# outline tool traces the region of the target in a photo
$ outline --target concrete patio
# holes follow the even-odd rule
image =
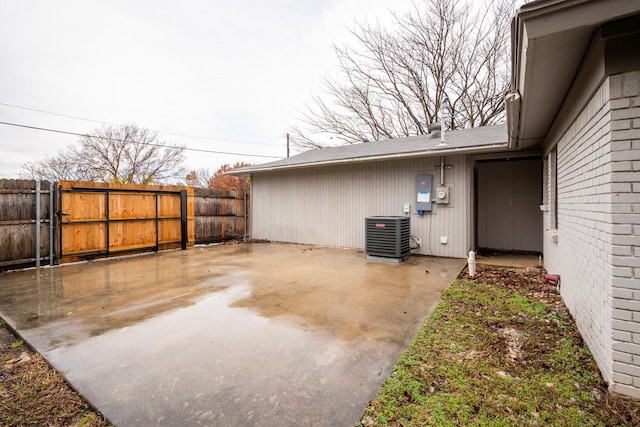
[[[117,426],[160,425],[354,426],[401,354],[438,301],[441,293],[464,267],[466,260],[412,256],[406,263],[369,262],[361,251],[283,244],[244,244],[240,245],[197,247],[192,249],[51,268],[0,274],[0,315],[59,370],[67,372],[69,382]]]

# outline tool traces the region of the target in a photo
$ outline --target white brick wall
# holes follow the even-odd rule
[[[553,242],[551,230],[546,232],[544,244],[545,266],[549,272],[561,274],[561,293],[605,378],[617,391],[640,397],[640,92],[640,72],[631,72],[608,77],[587,104],[582,112],[558,141],[550,141],[551,146],[557,142],[558,162],[558,215],[557,242]],[[544,219],[545,230],[550,227],[552,212],[546,212]],[[546,191],[551,194],[547,178]]]
[[[636,71],[612,76],[609,79],[610,88],[611,144],[611,227],[609,231],[611,242],[609,260],[613,274],[612,283],[612,306],[614,310],[612,325],[612,349],[614,381],[613,390],[640,397],[640,185],[640,72]]]

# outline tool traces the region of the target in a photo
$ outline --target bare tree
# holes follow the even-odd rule
[[[55,157],[48,157],[43,160],[23,165],[21,175],[27,177],[52,179],[63,179],[142,184],[163,183],[173,180],[178,180],[184,176],[184,169],[182,165],[184,158],[184,148],[158,141],[156,133],[130,125],[124,125],[119,127],[107,126],[97,129],[81,138],[77,145],[72,145]]]
[[[454,129],[494,124],[503,119],[503,97],[509,86],[508,41],[513,4],[513,0],[486,1],[482,4],[453,0],[425,0],[415,5],[411,12],[401,16],[396,15],[392,29],[365,24],[357,24],[352,32],[356,42],[355,46],[334,47],[339,63],[337,78],[324,79],[324,94],[314,96],[313,101],[301,118],[302,126],[293,130],[293,142],[296,147],[318,148],[322,146],[317,137],[330,135],[344,143],[355,143],[427,133],[429,124],[440,120],[439,111],[445,105],[449,110],[448,127]]]
[[[47,157],[41,160],[34,162],[28,162],[22,165],[18,174],[23,178],[54,181],[59,180],[86,181],[92,182],[99,180],[95,171],[82,168],[76,161],[73,154],[70,150],[67,152],[62,152],[53,157]]]
[[[194,169],[187,174],[185,178],[185,182],[187,186],[201,188],[208,188],[208,183],[212,176],[208,168],[201,168],[196,170]]]

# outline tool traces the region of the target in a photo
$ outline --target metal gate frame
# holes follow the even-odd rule
[[[180,243],[182,250],[186,250],[188,241],[187,190],[173,190],[129,188],[73,186],[69,188],[58,187],[57,220],[58,224],[58,250],[56,256],[56,265],[62,257],[82,257],[89,259],[98,256],[107,256],[113,254],[140,252],[147,250],[158,252],[159,248],[159,221],[180,219],[181,225],[181,240],[161,242],[161,244],[175,244]],[[109,225],[113,222],[127,221],[131,222],[138,221],[148,221],[155,220],[155,244],[130,249],[110,250],[110,229]],[[78,224],[81,223],[105,223],[105,249],[67,253],[63,253],[62,229],[65,224]],[[98,193],[105,193],[105,219],[100,219],[69,221],[63,222],[63,216],[68,215],[62,212],[62,193],[71,193],[73,192]],[[111,192],[116,193],[150,193],[155,195],[155,217],[147,218],[110,218],[109,205],[109,196]],[[159,194],[175,194],[180,195],[180,216],[159,218]]]

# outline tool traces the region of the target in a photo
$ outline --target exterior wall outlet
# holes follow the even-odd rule
[[[440,236],[440,243],[444,245],[446,245],[448,242],[448,236]]]
[[[407,214],[410,213],[410,204],[404,204],[403,209],[403,213]]]

